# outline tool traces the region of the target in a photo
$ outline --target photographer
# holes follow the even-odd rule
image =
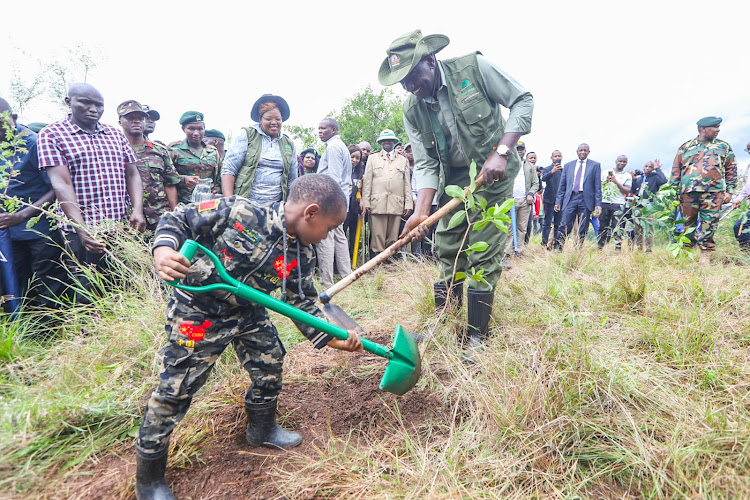
[[[619,155],[616,160],[615,169],[609,171],[602,176],[602,210],[599,218],[600,228],[598,236],[598,246],[601,250],[610,240],[615,229],[619,227],[624,227],[626,218],[630,216],[626,213],[625,196],[631,193],[631,176],[624,171],[628,161],[626,155]],[[620,251],[622,234],[615,234],[615,250]]]
[[[551,249],[551,242],[548,243],[550,232],[552,232],[553,236],[559,225],[562,213],[554,210],[555,200],[557,195],[563,167],[561,163],[562,159],[562,153],[558,150],[554,150],[551,155],[552,163],[542,171],[541,181],[545,183],[543,198],[542,197],[544,218],[542,225],[542,246]]]
[[[632,178],[631,191],[636,197],[634,202],[642,207],[646,200],[650,199],[651,194],[656,193],[667,181],[665,176],[661,170],[661,162],[656,158],[654,161],[648,161],[644,164],[644,171],[636,170],[629,172]],[[646,242],[646,251],[650,252],[653,245],[653,233],[645,234],[644,228],[635,219],[635,234],[636,244],[639,249],[643,249],[644,235]]]

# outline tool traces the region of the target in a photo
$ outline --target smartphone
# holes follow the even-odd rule
[[[552,162],[556,165],[560,165],[561,161],[561,159],[556,159]]]

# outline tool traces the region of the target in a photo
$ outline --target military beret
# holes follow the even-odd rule
[[[27,127],[31,130],[36,133],[39,133],[42,129],[48,125],[49,124],[37,122],[33,122],[27,125]]]
[[[118,105],[117,109],[117,113],[119,117],[127,115],[131,113],[139,113],[143,115],[147,115],[146,111],[143,108],[140,103],[134,100],[127,100]]]
[[[315,156],[317,157],[317,153],[314,148],[307,148],[300,152],[300,157],[304,158],[305,155],[309,153],[311,153]]]
[[[187,111],[182,114],[179,120],[180,125],[184,126],[191,123],[204,123],[204,117],[203,113],[195,111]]]
[[[718,126],[722,122],[722,118],[718,117],[708,116],[710,117],[704,117],[697,121],[697,127],[713,127]]]
[[[219,138],[223,140],[226,140],[226,138],[222,132],[218,130],[214,129],[210,129],[205,131],[204,137],[212,137]]]

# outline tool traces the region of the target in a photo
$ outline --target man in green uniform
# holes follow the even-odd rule
[[[186,135],[185,140],[169,144],[172,162],[181,177],[181,181],[178,187],[178,199],[180,203],[190,203],[193,190],[201,179],[210,179],[213,193],[218,193],[220,189],[218,182],[218,173],[220,169],[220,159],[218,150],[214,147],[206,144],[204,140],[205,128],[203,112],[187,111],[181,117],[179,122]]]
[[[151,141],[145,137],[145,130],[148,113],[136,100],[129,100],[120,104],[117,109],[120,125],[136,155],[137,159],[136,165],[140,174],[143,185],[143,210],[146,221],[146,229],[154,231],[162,214],[175,208],[177,204],[177,186],[181,180],[171,161],[168,150],[162,145]]]
[[[521,165],[515,146],[521,136],[530,132],[533,103],[532,95],[512,78],[476,52],[461,57],[438,61],[434,55],[448,45],[449,39],[442,35],[424,36],[417,30],[399,37],[387,48],[387,56],[379,70],[379,83],[388,86],[399,83],[411,94],[404,103],[404,122],[414,156],[416,184],[418,194],[414,213],[405,225],[404,234],[419,226],[419,240],[427,234],[427,228],[418,225],[428,217],[434,194],[438,192],[441,207],[452,198],[441,192],[446,185],[469,186],[469,166],[472,160],[480,167],[487,188],[481,193],[488,201],[488,205],[501,204],[512,195],[513,181]],[[495,286],[501,274],[501,263],[507,235],[490,224],[481,230],[469,232],[461,247],[468,221],[448,230],[449,215],[442,219],[437,228],[435,240],[437,254],[441,264],[441,277],[434,289],[437,308],[444,306],[455,272],[462,271],[471,274],[470,269],[483,270],[486,283],[468,279],[468,315],[470,346],[478,347],[487,337]],[[473,252],[468,256],[462,250],[480,240],[490,245],[484,252]],[[450,289],[451,298],[458,303],[464,292],[460,284]],[[507,123],[501,114],[501,106],[510,109]]]
[[[717,139],[722,119],[718,117],[705,117],[697,121],[698,136],[682,144],[678,150],[673,163],[670,186],[679,190],[680,209],[686,220],[685,228],[695,228],[699,217],[701,221],[700,233],[695,231],[688,235],[690,242],[686,246],[693,247],[697,244],[701,251],[700,264],[710,264],[708,252],[715,250],[714,233],[718,222],[721,205],[732,201],[732,194],[737,184],[737,164],[735,155],[727,142]]]
[[[225,149],[225,144],[226,138],[222,132],[218,130],[214,129],[205,130],[204,141],[208,144],[212,146],[216,147],[219,153],[220,160],[224,161],[223,160],[226,152]]]

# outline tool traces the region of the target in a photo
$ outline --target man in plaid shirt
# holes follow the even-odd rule
[[[68,219],[61,224],[70,243],[70,249],[82,264],[99,264],[106,246],[105,242],[90,233],[105,220],[119,221],[128,219],[132,227],[142,231],[146,228],[143,212],[143,190],[140,176],[136,166],[136,156],[123,133],[114,127],[99,123],[104,107],[102,94],[89,84],[75,84],[70,87],[65,101],[71,110],[68,118],[51,124],[40,133],[38,139],[39,168],[47,171],[62,213]]]

